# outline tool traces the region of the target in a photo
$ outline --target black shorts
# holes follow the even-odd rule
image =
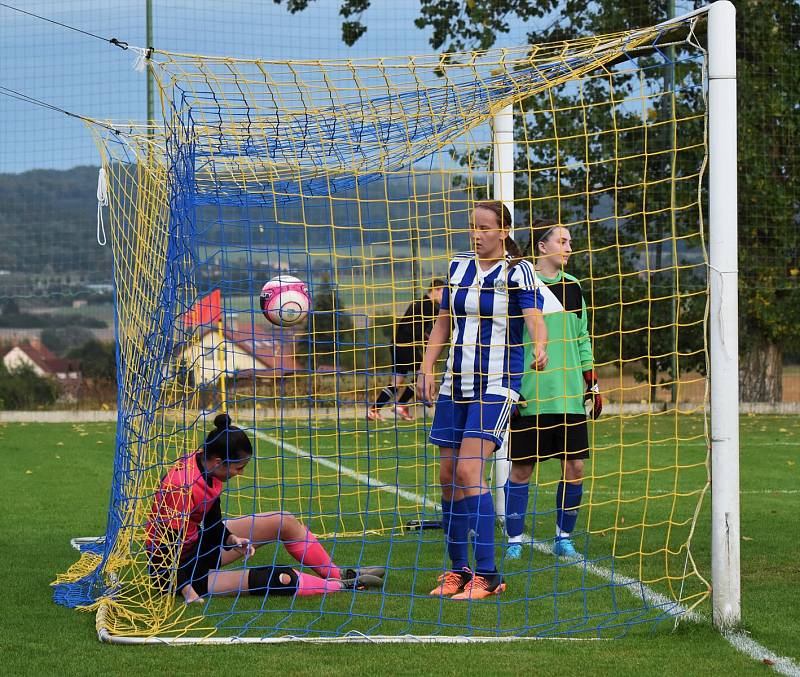
[[[397,344],[393,346],[393,373],[400,375],[414,374],[418,371],[422,358],[421,350],[417,346],[410,344]]]
[[[176,594],[189,583],[198,595],[202,596],[208,593],[208,575],[210,571],[221,568],[222,541],[225,533],[223,522],[218,522],[213,528],[201,530],[200,538],[196,542],[182,550],[177,568],[174,592]],[[164,593],[168,592],[171,578],[171,572],[169,552],[156,549],[150,553],[150,573],[159,589]]]
[[[585,414],[541,414],[537,416],[524,416],[512,417],[511,422],[508,448],[510,461],[531,464],[552,458],[564,460],[576,460],[589,458],[588,428]]]

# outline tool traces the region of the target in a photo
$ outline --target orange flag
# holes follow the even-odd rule
[[[199,298],[189,311],[184,315],[184,322],[186,326],[196,326],[212,324],[220,318],[222,313],[221,293],[218,288],[209,294]]]

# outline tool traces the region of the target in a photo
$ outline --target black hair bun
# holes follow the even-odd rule
[[[214,422],[215,428],[219,430],[223,430],[227,429],[231,427],[232,421],[230,417],[227,413],[221,413],[215,417]]]

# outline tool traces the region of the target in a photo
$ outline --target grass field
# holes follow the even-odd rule
[[[172,648],[130,648],[101,645],[94,636],[94,617],[57,606],[51,600],[47,584],[76,559],[69,538],[104,532],[113,457],[114,427],[104,424],[6,424],[0,428],[0,443],[9,515],[1,527],[6,556],[7,628],[0,641],[4,667],[11,674],[84,674],[101,671],[119,675],[144,670],[185,674],[284,672],[295,674],[363,674],[376,671],[403,674],[518,674],[525,671],[558,674],[613,672],[619,674],[703,673],[713,671],[762,672],[768,669],[737,653],[707,624],[683,623],[674,631],[669,623],[633,626],[620,641],[537,641],[507,645],[435,646],[303,645]],[[742,571],[744,628],[777,654],[800,658],[800,609],[796,603],[800,574],[797,533],[800,421],[777,417],[747,417],[742,419]],[[434,531],[408,541],[397,538],[389,561],[416,564],[418,570],[390,571],[385,596],[329,596],[324,610],[341,612],[335,621],[349,629],[369,629],[348,614],[375,608],[383,601],[382,615],[396,619],[381,627],[382,632],[425,631],[426,622],[442,617],[445,622],[464,623],[467,619],[440,608],[422,597],[442,559],[441,534]],[[597,600],[577,603],[575,567],[558,566],[560,600],[559,611],[577,627],[580,609],[606,609],[609,586],[599,579],[587,580],[583,587],[597,587]],[[532,559],[509,569],[511,594],[503,595],[503,618],[513,630],[515,615],[507,613],[530,568],[538,568],[539,578],[552,580],[556,565],[542,553],[534,552]],[[387,481],[393,471],[404,487],[419,488],[436,476],[414,464],[395,457],[380,461],[370,472]],[[360,539],[341,539],[335,552],[337,560],[386,557],[386,545],[377,537],[366,554],[360,553]],[[593,531],[606,517],[602,482],[616,480],[597,453],[593,506]],[[709,574],[708,504],[706,500],[692,548],[702,573]],[[632,502],[626,524],[658,522],[659,486],[649,486],[649,514]],[[243,597],[237,615],[229,615],[230,602],[213,601],[206,610],[212,619],[233,618],[232,624],[240,625],[245,614],[259,607]],[[553,589],[543,589],[540,605],[530,604],[524,621],[528,628],[553,615]],[[475,627],[495,627],[498,602],[478,610],[469,622]],[[294,623],[299,627],[319,609],[320,601],[304,601],[295,607]],[[634,459],[638,447],[647,448],[639,439],[646,430],[631,430],[625,436],[626,459]],[[610,452],[619,446],[612,426],[595,432],[600,445]],[[540,495],[543,529],[550,532],[552,517],[544,513],[552,499],[545,481]],[[351,493],[342,506],[347,513],[375,491],[358,492],[351,481]],[[387,495],[383,492],[384,505],[373,503],[369,519],[385,528]],[[642,494],[641,478],[622,469],[626,492]],[[586,545],[590,557],[601,563],[606,542],[597,537]],[[342,464],[364,473],[357,455],[340,457]],[[644,559],[633,564],[652,577],[655,564]],[[688,440],[699,421],[686,421],[681,437]],[[620,604],[634,606],[634,596],[618,594]],[[664,440],[657,427],[650,430],[650,440]],[[239,488],[240,500],[247,499],[247,481]],[[395,594],[412,587],[419,597]],[[349,526],[356,527],[362,517],[351,516]],[[292,500],[304,505],[301,489]],[[408,614],[408,599],[414,600],[412,618]],[[709,616],[707,601],[698,610]],[[697,477],[689,474],[689,484],[696,485]],[[313,527],[324,531],[324,519]],[[629,531],[612,535],[623,540]],[[606,453],[617,462],[622,456]],[[605,635],[621,634],[618,628]]]

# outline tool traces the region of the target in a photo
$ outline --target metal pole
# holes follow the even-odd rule
[[[737,206],[737,150],[735,8],[728,0],[721,0],[711,5],[708,17],[709,131],[709,196],[710,290],[711,298],[710,331],[712,521],[712,582],[713,621],[719,628],[738,624],[741,618],[740,575],[738,336]]]
[[[667,48],[667,55],[669,60],[668,87],[671,94],[671,118],[670,131],[672,144],[670,195],[670,216],[672,241],[672,263],[671,276],[672,288],[671,311],[672,374],[670,394],[670,398],[673,405],[677,403],[679,377],[678,348],[678,304],[680,289],[678,270],[676,214],[676,189],[675,178],[677,174],[676,167],[677,158],[676,121],[675,67],[676,50],[673,44]],[[675,15],[675,0],[668,0],[668,19],[673,19]]]
[[[513,105],[508,105],[493,116],[493,147],[494,153],[493,176],[493,199],[501,201],[506,205],[513,217],[514,211],[514,154]],[[505,441],[495,454],[494,483],[495,512],[498,519],[503,520],[505,516],[505,486],[510,470],[510,464],[507,458],[507,446]]]
[[[152,69],[148,66],[146,70],[147,122],[148,120],[148,135],[152,136],[153,132],[154,118],[154,85]],[[153,46],[153,29],[152,0],[145,0],[146,18],[146,43],[145,47],[149,48]]]

